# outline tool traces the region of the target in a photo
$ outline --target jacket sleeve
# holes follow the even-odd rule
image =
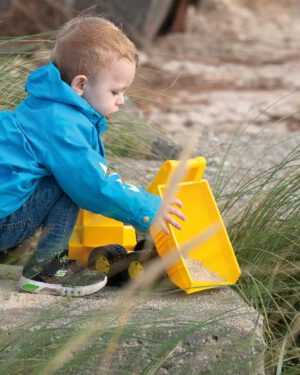
[[[67,128],[67,131],[54,131],[51,135],[51,139],[48,140],[49,144],[45,162],[47,167],[54,176],[62,188],[78,206],[88,210],[132,225],[142,231],[147,231],[152,223],[161,206],[161,198],[156,195],[150,194],[140,187],[122,182],[120,177],[117,173],[107,174],[107,164],[105,158],[100,155],[97,139],[97,133],[94,126],[89,127],[89,133],[79,124],[71,124]],[[66,128],[62,125],[61,130]]]

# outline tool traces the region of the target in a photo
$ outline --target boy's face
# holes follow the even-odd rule
[[[93,80],[89,79],[85,83],[82,96],[97,112],[108,118],[114,113],[117,112],[124,103],[124,97],[125,91],[131,84],[134,78],[136,67],[134,63],[124,58],[120,58],[122,59],[116,60]]]

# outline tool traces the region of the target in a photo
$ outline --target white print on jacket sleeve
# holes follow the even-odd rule
[[[107,166],[104,164],[100,162],[99,161],[99,165],[103,170],[106,175],[107,170]]]
[[[140,189],[136,186],[132,184],[123,183],[121,179],[122,178],[119,178],[115,180],[120,183],[122,187],[122,188],[131,190],[135,192],[140,192]],[[112,173],[112,174],[109,175],[111,176],[116,175],[116,173]]]
[[[136,192],[140,192],[139,188],[134,185],[130,184],[125,184],[121,185],[125,188],[129,188],[128,189],[133,191]]]

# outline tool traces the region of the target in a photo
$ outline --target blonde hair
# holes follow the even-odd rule
[[[73,19],[66,23],[58,32],[55,46],[51,54],[51,59],[60,71],[62,79],[69,84],[70,84],[76,75],[85,75],[89,78],[95,77],[103,68],[107,68],[116,58],[125,58],[137,65],[138,63],[138,54],[135,46],[119,28],[111,22],[101,17],[93,16],[81,16]]]

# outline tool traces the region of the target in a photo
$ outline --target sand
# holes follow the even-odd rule
[[[207,281],[218,282],[224,282],[224,280],[219,277],[217,273],[211,271],[206,267],[199,261],[196,259],[190,257],[190,256],[186,255],[184,258],[185,263],[188,269],[192,279],[196,281],[209,282]]]

